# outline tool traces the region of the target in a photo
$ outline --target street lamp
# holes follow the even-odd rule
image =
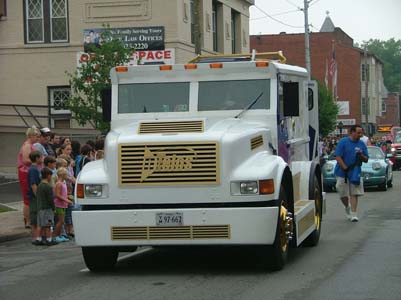
[[[339,137],[342,138],[342,136],[343,124],[341,120],[338,124],[339,133]]]

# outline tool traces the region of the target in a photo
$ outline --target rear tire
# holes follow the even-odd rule
[[[82,252],[86,266],[90,271],[95,272],[109,271],[109,270],[113,269],[117,261],[118,255],[118,251],[116,248],[108,247],[82,247]]]
[[[322,195],[320,186],[316,174],[314,177],[309,196],[309,199],[314,199],[315,203],[315,224],[316,228],[306,239],[303,243],[303,245],[308,246],[316,246],[318,243],[320,239],[321,228],[322,210]]]

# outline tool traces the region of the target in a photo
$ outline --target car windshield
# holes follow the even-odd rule
[[[394,143],[401,143],[401,134],[400,134],[396,136],[394,140]]]
[[[382,150],[380,148],[376,147],[368,147],[368,150],[369,158],[374,159],[384,159],[384,154]]]
[[[141,113],[164,112],[184,112],[189,110],[189,82],[170,82],[168,83],[147,83],[125,84],[119,85],[118,92],[118,113]]]
[[[199,82],[198,107],[198,111],[229,110],[239,110],[246,107],[262,93],[263,93],[259,100],[253,105],[251,109],[270,109],[270,79],[261,79],[259,80],[237,80],[215,81],[203,81]]]

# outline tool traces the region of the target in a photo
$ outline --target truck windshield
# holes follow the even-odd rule
[[[189,82],[170,82],[168,83],[145,83],[125,84],[119,85],[118,94],[119,92],[118,101],[118,113],[141,113],[164,112],[184,112],[189,110]]]
[[[205,81],[199,82],[198,111],[225,110],[237,110],[242,109],[247,106],[252,99],[254,99],[263,92],[263,95],[251,109],[270,109],[270,79],[262,79],[260,80],[238,80],[216,81]]]

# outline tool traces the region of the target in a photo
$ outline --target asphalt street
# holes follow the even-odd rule
[[[401,299],[401,201],[399,196],[401,192],[401,172],[394,172],[394,187],[385,192],[372,189],[366,191],[360,202],[360,222],[352,223],[347,220],[336,193],[328,193],[327,198],[327,213],[323,218],[321,240],[317,247],[292,249],[286,268],[279,272],[269,272],[260,267],[255,257],[253,248],[144,248],[134,253],[121,253],[116,269],[112,272],[100,274],[89,272],[85,266],[78,247],[72,241],[51,247],[35,247],[30,244],[29,237],[0,244],[0,291],[1,299],[28,299],[33,300],[56,299],[60,300],[85,299],[168,299],[181,300],[214,299],[218,300],[249,299],[378,299]]]

